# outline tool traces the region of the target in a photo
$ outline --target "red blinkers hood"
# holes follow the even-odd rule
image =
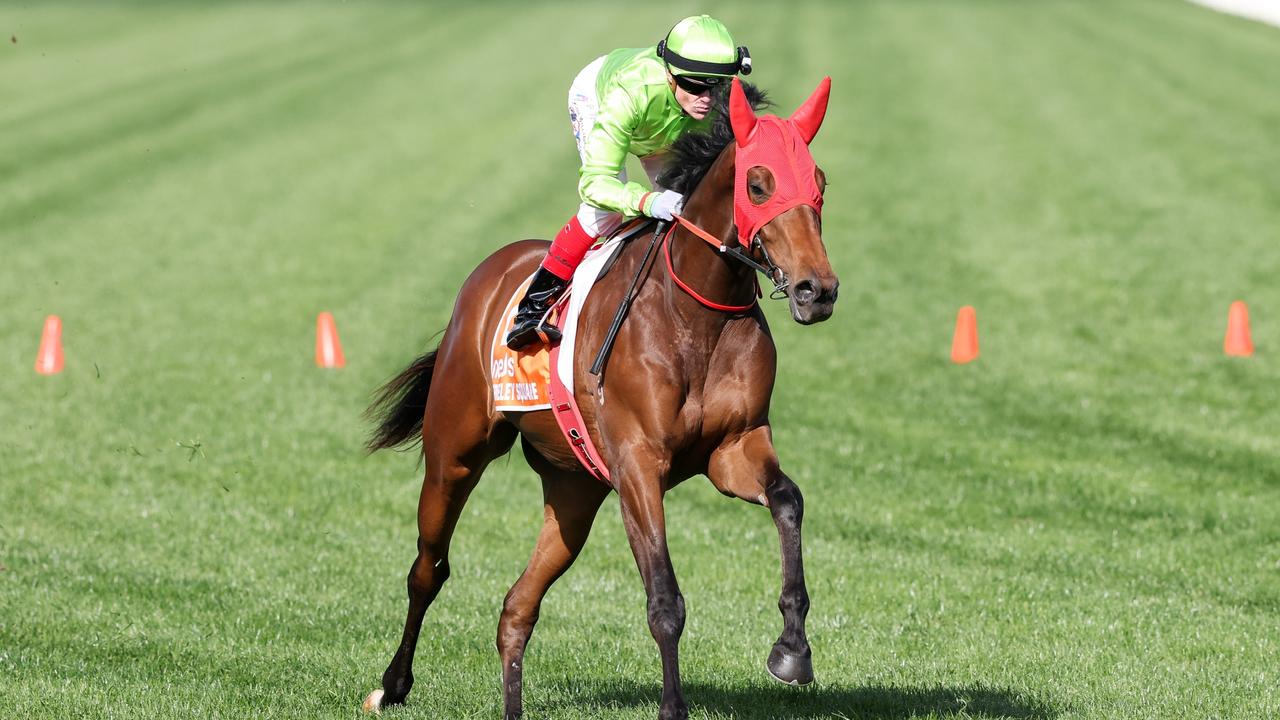
[[[748,249],[759,230],[779,215],[794,207],[805,205],[812,207],[820,214],[823,198],[816,181],[816,166],[808,147],[821,125],[826,111],[830,89],[830,77],[825,77],[807,101],[786,120],[772,115],[756,116],[737,78],[733,78],[729,104],[731,124],[737,145],[735,164],[734,195],[734,218],[740,243]],[[775,182],[775,190],[768,200],[759,206],[751,202],[747,189],[747,172],[754,167],[763,167],[771,173]]]

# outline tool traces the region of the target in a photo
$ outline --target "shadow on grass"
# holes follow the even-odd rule
[[[726,715],[744,720],[771,720],[777,718],[903,719],[921,717],[1007,718],[1037,720],[1054,720],[1060,712],[1041,701],[1009,689],[975,686],[904,687],[872,686],[845,688],[822,686],[807,688],[788,688],[780,686],[728,687],[686,682],[683,691],[693,717],[706,713]],[[616,708],[655,706],[661,697],[662,685],[618,680],[605,683],[593,683],[577,687],[572,701],[555,702],[547,709],[566,710],[572,705],[581,709],[581,702]]]

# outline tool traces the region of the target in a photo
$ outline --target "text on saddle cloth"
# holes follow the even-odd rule
[[[550,376],[550,362],[548,349],[542,344],[525,351],[513,351],[506,346],[504,339],[513,326],[519,302],[533,278],[531,274],[517,288],[507,303],[492,339],[490,353],[490,379],[495,411],[531,411],[551,408],[548,387]],[[557,311],[553,308],[552,322]]]

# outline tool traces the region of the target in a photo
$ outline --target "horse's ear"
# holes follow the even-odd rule
[[[815,136],[823,121],[827,107],[830,90],[831,80],[828,75],[821,82],[804,104],[794,112],[790,119],[795,124],[806,143],[810,143]]]
[[[739,145],[745,144],[749,139],[757,124],[757,118],[747,98],[739,80],[735,77],[732,81],[729,104],[731,126],[736,140]]]

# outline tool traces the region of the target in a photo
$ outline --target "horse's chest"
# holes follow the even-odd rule
[[[701,435],[705,417],[705,406],[700,392],[686,397],[677,416],[677,425],[682,431],[681,438],[686,444],[696,441]]]

